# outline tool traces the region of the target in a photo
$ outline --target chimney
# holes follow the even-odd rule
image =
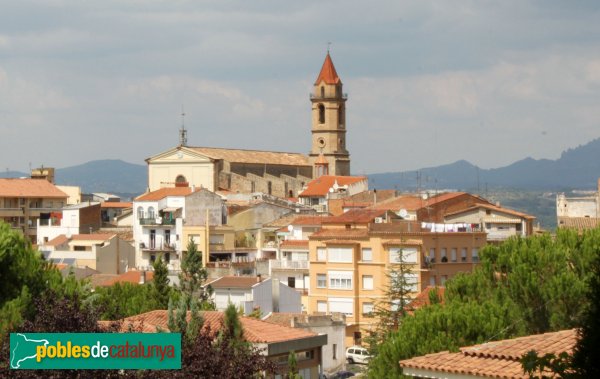
[[[193,183],[191,186],[191,193],[194,193],[195,191],[195,186]]]
[[[257,274],[257,283],[260,283],[262,280],[262,276],[261,274]]]
[[[375,189],[373,190],[374,198],[374,204],[377,204],[377,190]]]
[[[144,270],[140,271],[140,275],[139,284],[145,284],[146,280],[146,272],[147,271]]]
[[[501,205],[499,201],[496,201],[495,203],[496,207],[500,207]]]
[[[273,278],[271,279],[272,283],[272,312],[279,312],[279,301],[280,293],[279,289],[280,289],[279,283],[280,283],[279,279]]]

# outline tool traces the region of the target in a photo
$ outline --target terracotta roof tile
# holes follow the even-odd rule
[[[132,207],[132,203],[130,202],[104,202],[102,203],[101,204],[101,208],[130,208]]]
[[[71,239],[73,241],[105,241],[111,239],[114,235],[115,237],[115,233],[95,233],[91,234],[77,234],[72,236]]]
[[[476,375],[481,377],[502,378],[529,378],[524,373],[519,358],[530,350],[535,350],[541,355],[548,353],[558,354],[565,352],[572,354],[577,338],[577,333],[575,329],[535,335],[493,342],[461,348],[459,353],[443,352],[422,356],[400,361],[400,365],[404,368],[406,374],[411,374],[411,368],[433,372]]]
[[[558,228],[567,228],[576,229],[580,232],[587,229],[594,229],[600,225],[600,218],[586,217],[558,217]]]
[[[444,214],[444,216],[447,216],[459,214],[476,209],[483,208],[515,216],[522,218],[531,219],[535,219],[535,216],[533,216],[520,212],[510,209],[489,204],[478,203],[472,206],[456,211]]]
[[[290,221],[289,225],[294,225],[298,226],[307,225],[315,226],[320,225],[324,222],[326,222],[329,218],[328,214],[324,216],[320,215],[316,215],[318,216],[299,216]]]
[[[352,209],[338,216],[333,216],[328,218],[327,220],[323,221],[324,224],[345,223],[360,223],[367,224],[373,222],[375,218],[385,216],[388,211],[384,209]]]
[[[323,81],[327,84],[337,84],[341,82],[341,81],[336,71],[333,63],[329,53],[327,53],[326,57],[318,77],[315,82],[315,86],[319,84]]]
[[[184,197],[189,195],[193,192],[191,187],[165,187],[167,188],[162,188],[155,191],[149,192],[139,196],[134,201],[157,201],[170,196],[182,196]],[[202,190],[197,187],[196,192]]]
[[[275,165],[302,166],[310,166],[307,156],[299,153],[280,152],[253,150],[235,149],[204,147],[188,147],[190,149],[215,160],[223,160],[238,163],[251,163]]]
[[[69,239],[63,234],[60,235],[45,243],[44,245],[51,246],[58,246],[63,244],[69,241]]]
[[[239,317],[243,328],[245,340],[252,343],[271,343],[288,341],[316,336],[316,334],[302,329],[292,328],[263,321],[248,317]],[[134,328],[140,328],[142,332],[156,332],[158,327],[163,330],[168,330],[168,310],[156,310],[150,312],[130,317],[124,319],[121,328],[121,332],[130,331],[130,326]],[[221,329],[224,317],[224,313],[215,311],[205,311],[199,313],[203,316],[205,326],[210,325],[211,330],[215,331]],[[191,315],[188,311],[188,321]]]
[[[335,176],[325,175],[311,181],[307,184],[307,188],[300,193],[298,197],[307,197],[318,196],[322,197],[326,195],[336,182],[340,186],[355,184],[356,183],[367,180],[367,177],[363,176]]]
[[[0,181],[0,197],[33,198],[68,198],[67,194],[60,190],[54,185],[46,180],[42,179],[17,179],[11,178],[7,179],[3,178]]]
[[[309,244],[309,240],[285,240],[281,242],[280,247],[281,248],[308,248]]]
[[[425,306],[430,305],[430,300],[429,295],[434,289],[437,290],[438,295],[442,303],[444,303],[445,293],[445,287],[438,287],[428,286],[415,297],[410,303],[410,307],[415,310],[421,308]]]
[[[206,284],[214,288],[238,288],[245,289],[250,288],[260,282],[260,278],[253,276],[224,276]]]
[[[373,209],[382,209],[391,210],[397,212],[402,209],[406,209],[408,211],[415,211],[421,208],[426,204],[426,200],[422,199],[420,196],[414,195],[402,195],[380,202],[379,202],[371,207]]]

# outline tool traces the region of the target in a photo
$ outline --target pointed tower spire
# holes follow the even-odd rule
[[[317,85],[323,81],[327,84],[337,84],[342,82],[338,75],[335,68],[329,53],[328,51],[324,62],[320,72],[314,84]]]

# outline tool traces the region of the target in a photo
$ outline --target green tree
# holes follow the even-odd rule
[[[101,312],[100,318],[104,320],[116,320],[157,309],[165,309],[157,300],[155,291],[152,284],[135,284],[126,282],[122,283],[117,282],[111,286],[105,287],[97,287],[90,300]]]
[[[302,378],[299,374],[296,355],[295,351],[291,350],[288,356],[288,366],[289,370],[287,375],[288,379],[302,379]]]
[[[376,303],[374,315],[378,320],[377,326],[366,339],[369,349],[371,355],[377,355],[378,348],[389,333],[398,329],[403,319],[408,313],[414,311],[410,304],[412,299],[411,294],[415,293],[418,287],[413,270],[414,263],[407,262],[407,257],[409,253],[402,249],[398,249],[396,257],[396,262],[390,266],[386,273],[387,284],[384,291],[383,297]]]
[[[579,234],[570,230],[558,230],[555,237],[545,235],[526,238],[513,238],[500,245],[485,247],[481,253],[481,264],[471,273],[459,274],[446,283],[444,304],[433,304],[418,310],[403,319],[397,331],[390,332],[378,349],[378,354],[370,361],[368,375],[372,378],[397,378],[402,374],[396,362],[415,356],[447,350],[456,351],[459,347],[525,335],[577,327],[581,322],[583,313],[590,301],[588,287],[593,274],[591,267],[600,246],[600,229]]]
[[[172,287],[169,286],[168,269],[166,264],[163,259],[161,255],[159,255],[153,264],[154,276],[152,282],[151,281],[152,296],[156,302],[159,309],[163,309],[167,308],[172,291]]]
[[[203,310],[215,309],[211,299],[212,290],[209,286],[204,288],[204,284],[208,277],[207,269],[203,267],[202,258],[202,252],[197,251],[196,243],[192,237],[187,246],[187,250],[184,254],[183,259],[181,264],[180,283],[179,287],[186,301],[190,302],[197,302],[197,306]]]

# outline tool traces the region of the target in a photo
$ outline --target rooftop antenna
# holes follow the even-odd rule
[[[184,107],[182,103],[182,114],[181,112],[182,122],[180,132],[180,146],[187,146],[187,131],[185,128],[184,122],[185,120],[185,116]]]
[[[332,43],[332,42],[327,42],[327,53],[328,55],[330,51],[330,47]]]

